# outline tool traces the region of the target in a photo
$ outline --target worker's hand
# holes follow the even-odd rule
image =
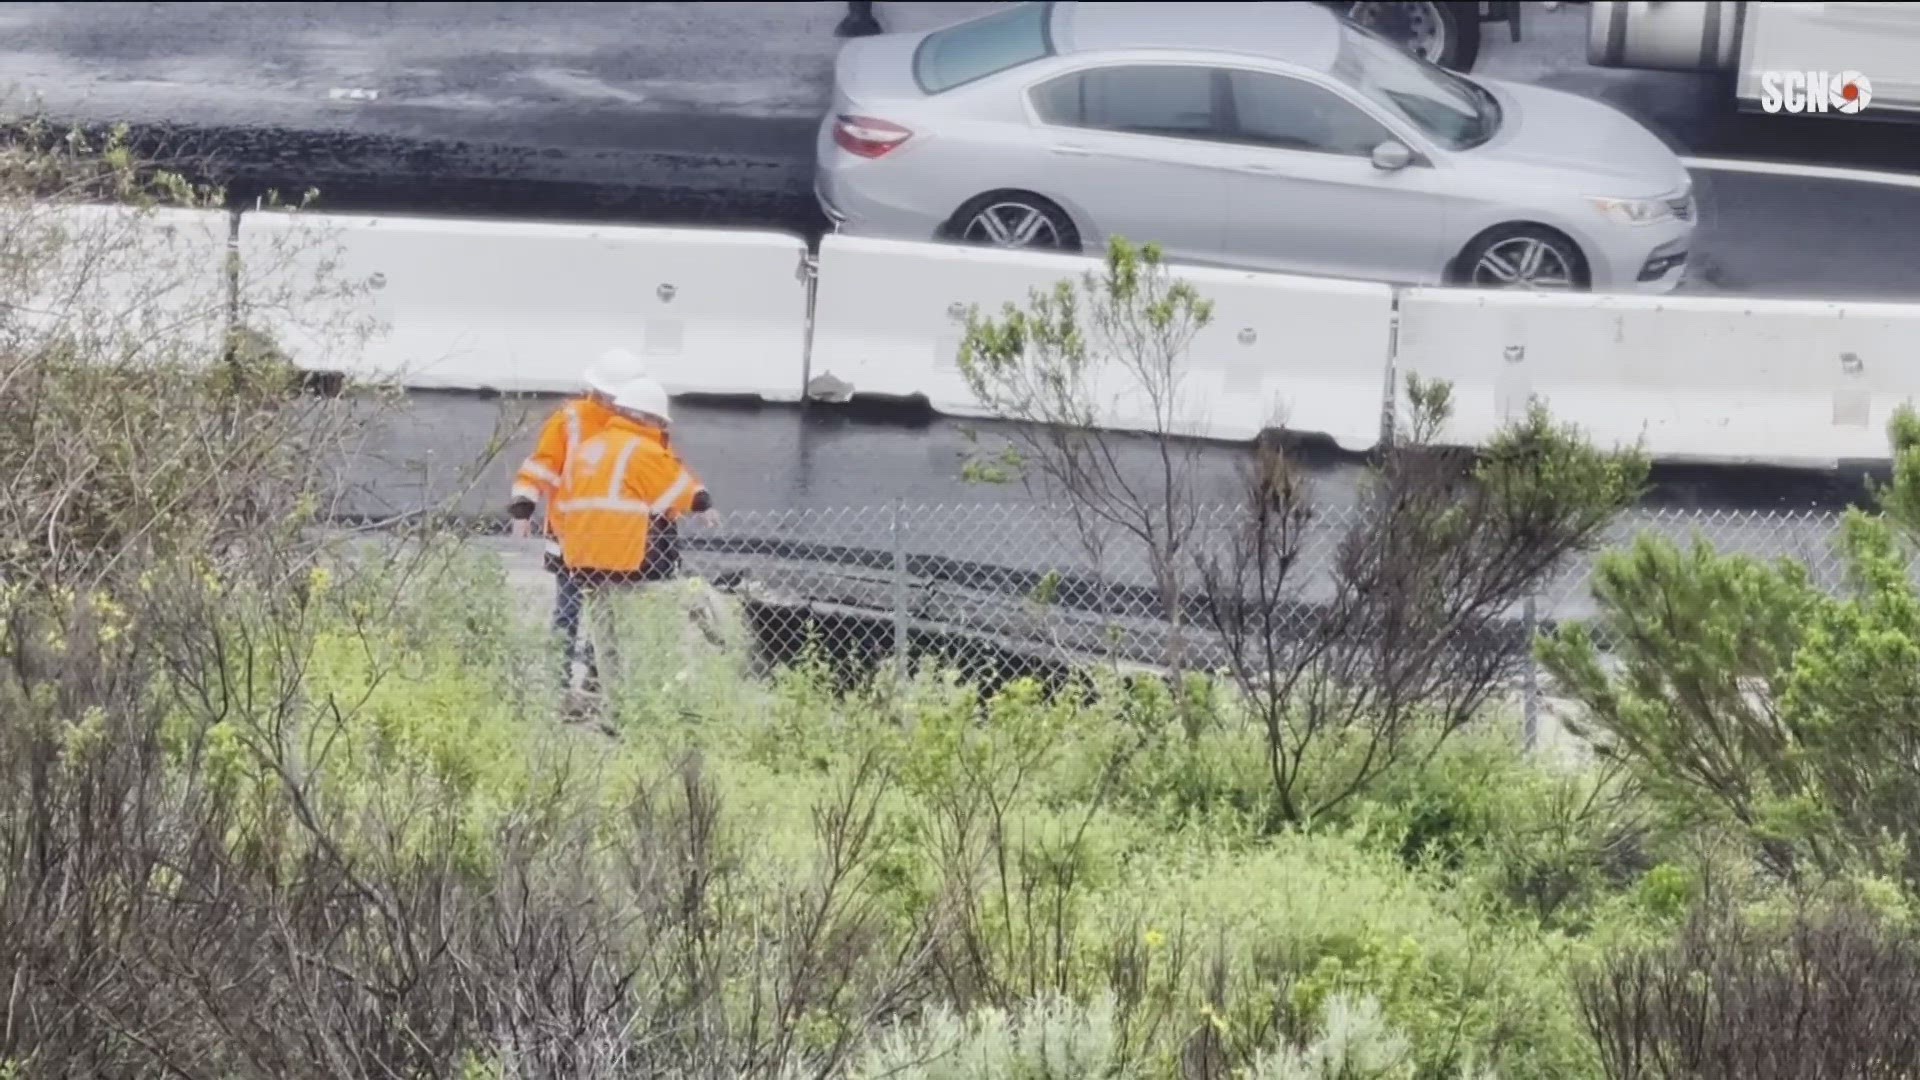
[[[711,528],[717,528],[721,526],[722,520],[718,512],[713,510],[709,510],[696,513],[694,517],[701,522],[704,527]]]
[[[516,539],[526,539],[531,537],[531,519],[512,519],[511,524],[511,536]]]

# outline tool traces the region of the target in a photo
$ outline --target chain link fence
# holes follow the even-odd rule
[[[933,659],[983,681],[1098,662],[1150,668],[1162,667],[1175,643],[1170,612],[1180,612],[1182,655],[1204,663],[1211,634],[1197,565],[1223,553],[1245,518],[1237,507],[1200,507],[1181,559],[1183,593],[1176,597],[1156,581],[1146,545],[1122,527],[1078,521],[1068,507],[995,505],[942,507],[894,505],[843,509],[775,512],[730,511],[688,519],[677,527],[678,577],[699,577],[744,603],[764,651],[777,663],[820,648],[838,662],[871,668]],[[1656,532],[1684,545],[1697,537],[1724,551],[1803,561],[1818,582],[1838,588],[1844,572],[1835,546],[1840,515],[1826,512],[1641,510],[1624,515],[1611,529],[1600,551],[1627,546],[1638,533]],[[1309,634],[1317,612],[1334,597],[1342,538],[1366,519],[1358,506],[1318,508],[1303,534],[1287,591],[1287,620]],[[1595,615],[1590,586],[1595,552],[1572,562],[1536,595],[1509,612],[1501,647],[1519,646],[1536,629]],[[582,576],[586,594],[617,594],[645,581],[644,575]]]

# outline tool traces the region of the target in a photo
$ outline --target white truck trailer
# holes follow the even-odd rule
[[[1732,74],[1735,105],[1743,111],[1792,112],[1818,111],[1857,115],[1861,119],[1920,120],[1920,2],[1780,2],[1776,0],[1673,0],[1594,0],[1589,11],[1588,61],[1598,66],[1679,71],[1712,71]],[[1863,108],[1842,108],[1844,102],[1858,101],[1863,88],[1868,96]]]

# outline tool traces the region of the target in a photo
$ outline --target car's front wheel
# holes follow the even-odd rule
[[[1455,263],[1454,283],[1483,288],[1529,290],[1533,291],[1586,290],[1590,285],[1589,267],[1582,251],[1568,236],[1551,229],[1533,225],[1510,225],[1489,230],[1469,243]]]
[[[1056,204],[1040,196],[1024,192],[993,192],[970,201],[952,217],[946,231],[950,236],[963,242],[1010,248],[1076,252],[1080,250],[1079,234],[1070,217]]]

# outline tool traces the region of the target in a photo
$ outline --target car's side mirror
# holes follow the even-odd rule
[[[1405,145],[1395,140],[1388,140],[1377,145],[1372,151],[1371,160],[1374,167],[1384,171],[1396,171],[1408,167],[1414,160],[1413,152]]]

